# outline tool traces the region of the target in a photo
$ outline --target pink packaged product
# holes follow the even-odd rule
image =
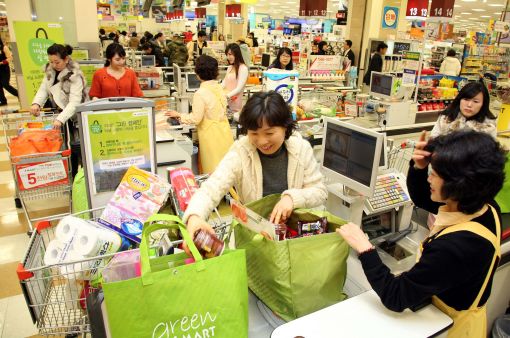
[[[167,200],[170,189],[170,185],[163,179],[156,175],[137,168],[132,165],[127,171],[109,202],[100,217],[99,222],[113,229],[131,240],[139,243],[141,236],[143,224],[150,216],[158,212]]]
[[[173,186],[181,211],[184,212],[187,208],[192,196],[199,187],[195,179],[193,172],[188,168],[178,168],[170,170],[169,174],[171,185]]]

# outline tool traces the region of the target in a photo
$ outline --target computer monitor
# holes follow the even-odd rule
[[[173,80],[176,91],[180,91],[179,90],[181,86],[181,70],[179,65],[175,63],[174,62],[172,66],[173,68]]]
[[[266,53],[263,53],[262,56],[261,65],[265,67],[269,67],[270,65],[271,55]]]
[[[358,192],[368,197],[373,195],[378,173],[381,151],[383,140],[383,134],[348,123],[331,118],[325,118],[321,164],[321,169],[324,175],[333,181],[341,183],[345,186]]]
[[[191,92],[197,91],[200,87],[201,82],[197,75],[194,73],[185,73],[186,89],[186,91]]]
[[[371,72],[370,95],[377,98],[385,100],[391,100],[396,99],[400,86],[402,80],[393,75],[377,72]]]
[[[154,55],[142,55],[141,58],[141,66],[144,67],[155,67],[156,64]]]

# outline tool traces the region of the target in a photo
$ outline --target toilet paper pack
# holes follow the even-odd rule
[[[160,177],[156,175],[137,168],[133,166],[128,169],[108,204],[100,217],[99,222],[114,229],[131,240],[139,243],[141,236],[143,224],[149,217],[160,210],[167,200],[170,189],[170,184]]]

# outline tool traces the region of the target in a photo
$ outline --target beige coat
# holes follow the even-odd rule
[[[242,203],[247,203],[262,198],[263,186],[262,167],[256,147],[250,143],[248,137],[244,136],[234,143],[230,149],[211,176],[194,195],[190,202],[183,219],[185,223],[190,215],[197,215],[203,219],[207,219],[212,210],[216,207],[231,187],[235,186]],[[308,141],[304,140],[299,134],[294,133],[285,143],[288,153],[288,166],[287,173],[289,189],[282,193],[291,196],[294,203],[294,208],[311,208],[323,205],[327,197],[327,189],[323,182],[323,176],[320,171],[319,164],[314,157],[312,148]]]

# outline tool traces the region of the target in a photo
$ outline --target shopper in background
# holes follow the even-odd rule
[[[355,66],[355,57],[354,53],[351,49],[352,45],[352,41],[350,40],[345,40],[343,47],[344,51],[343,56],[347,58],[350,62],[350,66]]]
[[[500,259],[501,223],[499,208],[494,198],[502,186],[505,178],[504,170],[506,155],[499,143],[486,134],[469,130],[453,132],[425,142],[425,131],[416,146],[408,173],[407,184],[411,198],[415,205],[438,215],[430,234],[421,244],[419,261],[408,271],[395,276],[382,261],[374,247],[359,226],[349,223],[336,230],[357,253],[368,281],[383,303],[388,309],[399,312],[431,302],[454,320],[447,337],[464,337],[481,338],[487,336],[486,304],[491,292],[492,281]]]
[[[193,196],[183,218],[191,235],[200,229],[213,233],[211,226],[205,221],[213,209],[231,188],[235,187],[241,203],[251,202],[271,194],[282,194],[281,199],[274,208],[269,220],[276,224],[287,219],[295,208],[311,208],[320,206],[326,201],[327,192],[319,166],[315,159],[310,143],[294,132],[297,124],[293,120],[289,107],[278,93],[271,91],[253,94],[243,108],[240,118],[240,123],[244,136],[239,138],[233,145],[210,177]]]
[[[253,32],[250,32],[247,37],[247,44],[251,47],[257,47],[259,46],[258,41]]]
[[[188,61],[188,51],[183,41],[183,36],[174,33],[172,41],[168,43],[167,48],[167,55],[169,59],[169,66],[175,63],[182,67],[186,65]]]
[[[453,101],[440,115],[431,133],[431,137],[435,137],[449,133],[456,130],[465,129],[472,129],[476,131],[484,132],[495,138],[497,137],[496,122],[496,118],[489,109],[490,99],[488,91],[484,84],[480,82],[472,82],[465,85],[460,91],[457,96]]]
[[[225,41],[225,38],[223,34],[219,34],[218,37],[218,41]]]
[[[100,30],[99,28],[99,39],[102,45],[104,40],[108,40],[108,35],[107,37],[105,29],[101,28]]]
[[[194,95],[192,105],[192,112],[189,116],[185,116],[177,112],[173,111],[167,112],[166,115],[173,118],[179,118],[183,124],[196,124],[199,143],[199,154],[200,158],[201,172],[208,174],[214,172],[218,164],[227,152],[233,142],[233,137],[226,114],[227,106],[227,101],[222,86],[216,81],[219,73],[217,59],[206,55],[202,55],[195,61],[195,72],[201,82],[200,87]]]
[[[240,46],[234,43],[227,45],[225,52],[229,66],[227,69],[226,75],[222,82],[222,86],[226,89],[229,108],[234,113],[240,113],[242,106],[242,101],[244,89],[249,76],[249,70],[244,61]]]
[[[456,58],[456,54],[455,50],[452,49],[448,50],[447,55],[442,62],[440,68],[439,73],[446,75],[457,76],[460,74],[461,70],[461,65],[460,61]]]
[[[167,50],[166,49],[166,40],[164,34],[160,32],[158,32],[154,37],[155,44],[159,47],[161,51]]]
[[[119,39],[119,43],[124,47],[128,47],[129,45],[129,38],[127,37],[127,33],[126,31],[122,31],[120,34]]]
[[[283,47],[279,49],[277,56],[275,60],[268,68],[269,69],[275,68],[276,69],[289,70],[293,70],[292,53],[290,49],[286,47]]]
[[[71,140],[70,141],[72,149],[71,164],[71,169],[73,178],[77,173],[81,155],[78,129],[77,126],[77,119],[75,114],[76,106],[86,101],[88,98],[86,91],[86,81],[78,63],[73,61],[71,57],[73,49],[68,45],[54,44],[47,49],[49,62],[45,65],[45,75],[31,105],[30,111],[32,115],[39,116],[42,107],[44,107],[48,99],[51,107],[62,109],[56,118],[53,123],[53,128],[59,130],[68,121]]]
[[[10,83],[11,70],[10,69],[9,64],[12,60],[12,54],[8,46],[3,43],[2,39],[0,39],[0,106],[7,105],[7,99],[5,96],[4,89],[8,91],[12,95],[17,97],[18,93],[17,89],[11,86]]]
[[[140,39],[138,37],[136,32],[132,32],[129,41],[129,47],[131,48],[138,49],[140,43]]]
[[[156,67],[161,67],[165,66],[163,53],[162,52],[160,48],[154,44],[150,43],[145,43],[141,48],[145,55],[151,55],[155,56],[155,63]]]
[[[327,55],[328,53],[328,43],[325,41],[320,41],[318,44],[318,55]]]
[[[94,74],[89,94],[91,98],[126,97],[142,97],[143,94],[139,86],[137,76],[133,70],[125,66],[125,59],[126,53],[123,47],[119,44],[112,43],[108,46],[105,52],[106,60],[105,67],[97,70]]]
[[[363,80],[364,84],[369,85],[370,85],[371,79],[371,74],[373,71],[377,72],[381,72],[382,70],[383,64],[383,60],[382,56],[386,54],[388,47],[384,42],[380,42],[377,47],[377,51],[374,53],[370,59],[369,65],[364,76]]]
[[[188,50],[189,57],[190,61],[195,59],[202,54],[203,47],[207,47],[207,40],[206,42],[207,34],[203,31],[199,31],[197,35],[197,40],[195,41],[190,41],[187,46]]]
[[[239,45],[244,62],[248,68],[250,67],[251,63],[251,52],[249,47],[247,43],[246,44],[246,40],[244,37],[240,37],[237,41],[238,46]]]

